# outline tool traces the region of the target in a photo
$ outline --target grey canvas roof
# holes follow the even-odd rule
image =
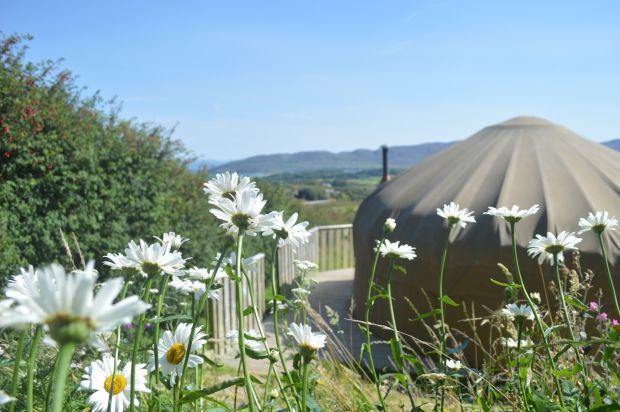
[[[396,218],[397,230],[388,238],[411,244],[417,248],[418,259],[406,265],[409,274],[395,276],[400,327],[414,334],[420,331],[407,320],[413,315],[403,296],[421,303],[420,288],[424,288],[431,296],[436,292],[440,258],[446,229],[444,220],[436,215],[436,209],[452,201],[475,212],[477,223],[453,231],[445,279],[445,292],[455,300],[496,307],[501,301],[501,289],[491,283],[490,278],[503,279],[496,265],[499,261],[512,268],[510,249],[511,240],[508,226],[500,219],[481,214],[490,206],[496,207],[518,205],[523,208],[539,203],[541,211],[517,224],[517,240],[524,277],[533,290],[542,290],[543,282],[537,264],[524,253],[527,242],[537,234],[556,233],[563,230],[578,231],[578,220],[592,211],[606,210],[615,216],[620,216],[620,153],[582,137],[564,127],[536,117],[518,117],[486,128],[416,165],[382,185],[363,202],[354,221],[354,241],[356,261],[354,296],[357,316],[362,316],[375,239],[380,237],[385,218]],[[606,290],[606,278],[602,271],[598,240],[592,232],[583,233],[580,245],[584,268],[591,267],[598,272],[598,285]],[[618,263],[620,256],[620,232],[610,232],[607,238],[609,255],[612,263]],[[380,306],[372,320],[385,324]],[[378,282],[385,281],[385,267],[380,266]],[[551,279],[544,268],[545,282]],[[616,267],[616,280],[620,274]]]

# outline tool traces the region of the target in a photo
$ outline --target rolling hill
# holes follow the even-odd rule
[[[282,173],[320,171],[318,170],[341,170],[345,172],[352,172],[371,169],[378,169],[382,168],[381,149],[374,150],[361,149],[348,152],[309,151],[286,154],[278,154],[253,156],[245,159],[228,162],[210,167],[213,172],[233,171],[252,176],[263,176]],[[446,143],[427,143],[415,145],[389,147],[389,169],[402,169],[407,168],[457,142],[448,142]],[[620,152],[620,138],[601,143]]]
[[[310,151],[287,154],[260,155],[226,163],[213,168],[212,171],[219,172],[229,170],[234,170],[244,174],[257,176],[291,172],[304,172],[331,169],[330,170],[356,171],[368,169],[382,168],[381,149],[374,150],[360,149],[355,151],[334,153],[327,151]],[[389,168],[406,168],[445,148],[454,143],[430,143],[408,146],[395,146],[389,148]]]

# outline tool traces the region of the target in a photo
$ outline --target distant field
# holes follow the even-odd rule
[[[350,173],[334,170],[329,170],[300,173],[292,173],[269,176],[266,180],[283,185],[297,196],[301,202],[301,213],[304,219],[309,220],[312,226],[348,223],[352,223],[360,203],[371,193],[376,189],[381,177],[381,171],[376,169]],[[393,170],[391,174],[395,174],[399,171]]]
[[[310,222],[312,226],[339,224],[352,223],[359,205],[362,201],[350,201],[332,200],[325,203],[315,204],[302,203],[302,207],[301,212],[306,220]]]

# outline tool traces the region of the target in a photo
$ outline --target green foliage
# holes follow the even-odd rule
[[[104,102],[100,96],[84,97],[72,79],[71,73],[60,69],[58,63],[49,61],[37,64],[26,62],[24,41],[29,38],[0,35],[0,280],[14,274],[19,266],[44,264],[57,259],[69,266],[58,230],[63,230],[69,241],[74,232],[86,259],[99,259],[109,252],[122,251],[129,240],[142,238],[148,241],[166,231],[174,231],[192,240],[184,245],[184,255],[193,256],[192,265],[207,265],[220,248],[224,237],[215,219],[209,212],[210,207],[201,185],[207,178],[205,171],[193,173],[187,167],[190,160],[181,144],[171,138],[171,131],[154,125],[119,119],[118,110],[112,102]],[[271,207],[288,210],[294,199],[276,183],[260,184]],[[248,251],[262,247],[265,240]]]

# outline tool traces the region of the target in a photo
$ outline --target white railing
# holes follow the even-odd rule
[[[287,245],[279,248],[277,253],[278,267],[278,282],[281,290],[284,294],[293,283],[297,275],[293,260],[307,260],[318,264],[320,271],[340,269],[353,267],[354,261],[351,223],[342,225],[320,226],[310,229],[311,234],[308,243],[302,245],[294,251],[292,247]],[[210,305],[211,330],[215,351],[221,353],[226,349],[225,338],[229,331],[238,329],[236,311],[235,284],[227,278],[223,282],[223,287],[220,291],[220,299]],[[255,264],[246,269],[253,286],[255,303],[261,317],[266,310],[265,299],[265,254],[258,254],[253,257]],[[242,309],[250,307],[250,296],[246,279],[243,279],[243,296]],[[244,317],[244,329],[258,329],[258,323],[253,315]]]

